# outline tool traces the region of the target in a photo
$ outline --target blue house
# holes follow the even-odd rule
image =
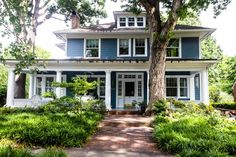
[[[91,93],[104,100],[107,108],[108,109],[124,108],[124,104],[129,104],[135,101],[139,102],[144,101],[148,103],[149,99],[149,63],[150,47],[149,32],[147,28],[146,16],[144,12],[137,16],[128,12],[114,11],[114,18],[115,22],[95,25],[87,27],[80,27],[79,20],[76,15],[72,15],[72,28],[54,32],[56,36],[62,40],[65,44],[65,49],[67,57],[63,59],[56,59],[38,60],[46,65],[46,67],[39,67],[39,72],[33,74],[29,74],[30,79],[29,92],[29,99],[14,99],[14,80],[15,76],[13,72],[16,61],[8,61],[7,64],[9,68],[7,106],[15,106],[28,105],[32,104],[31,97],[34,95],[41,95],[46,92],[51,91],[55,91],[58,97],[71,95],[71,90],[60,88],[54,88],[50,85],[53,81],[62,82],[70,82],[73,77],[86,75],[89,80],[94,80],[101,81],[101,84]],[[215,60],[201,59],[201,41],[211,34],[215,29],[196,26],[177,25],[174,32],[174,36],[170,41],[166,51],[167,59],[166,64],[166,96],[175,98],[181,100],[187,100],[208,103],[209,99],[208,88],[208,67],[215,63]],[[29,69],[24,69],[25,73]]]

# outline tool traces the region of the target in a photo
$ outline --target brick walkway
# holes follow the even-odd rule
[[[152,128],[149,126],[151,118],[134,115],[108,115],[99,126],[100,127],[96,134],[92,138],[88,144],[80,150],[76,149],[67,151],[70,156],[94,156],[98,157],[109,156],[133,156],[137,157],[144,156],[170,156],[159,152],[156,148],[155,144],[151,138],[152,132]],[[78,151],[80,152],[78,155]]]

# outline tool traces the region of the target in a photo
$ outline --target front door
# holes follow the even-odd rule
[[[133,81],[127,81],[127,83],[126,81],[124,85],[125,85],[124,89],[125,87],[125,94],[124,92],[125,95],[124,96],[125,102],[123,103],[127,104],[131,104],[135,99],[135,82]]]

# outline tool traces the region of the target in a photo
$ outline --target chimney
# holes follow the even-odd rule
[[[80,20],[75,11],[73,11],[71,17],[71,27],[72,29],[76,29],[80,27]]]

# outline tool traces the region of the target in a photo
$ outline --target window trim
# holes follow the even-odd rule
[[[165,78],[165,82],[166,82],[166,78],[177,78],[177,95],[176,97],[166,96],[168,98],[173,98],[182,99],[189,98],[190,96],[190,76],[188,75],[166,75]],[[185,97],[186,96],[182,97],[180,95],[180,78],[186,78],[187,80],[187,96]],[[166,83],[165,84],[165,89],[166,87]]]
[[[136,28],[134,27],[139,28],[145,28],[146,26],[146,16],[132,16],[126,15],[128,16],[121,15],[123,16],[117,16],[117,28]],[[129,17],[134,18],[134,26],[129,26],[128,23],[129,23],[128,20]],[[143,18],[143,26],[138,26],[137,23],[137,18]],[[125,18],[125,20],[126,26],[121,26],[120,23],[120,18]]]
[[[117,57],[131,57],[131,39],[129,38],[117,38]],[[129,41],[128,48],[129,53],[126,55],[120,55],[120,40],[123,40],[121,39],[125,39]]]
[[[167,53],[166,56],[166,58],[182,58],[182,38],[180,37],[176,38],[171,38],[174,39],[179,39],[179,47],[178,48],[179,52],[179,56],[175,57],[167,57]],[[168,45],[167,48],[169,48]]]
[[[84,38],[84,58],[87,59],[99,59],[101,56],[101,38]],[[86,44],[87,40],[98,40],[98,57],[86,57]]]
[[[130,28],[137,27],[137,18],[134,16],[128,16],[127,18],[126,16],[126,20],[127,24],[126,27],[132,27]],[[133,26],[129,26],[129,18],[133,18],[135,20],[133,21],[134,25]]]
[[[137,27],[146,27],[146,18],[143,16],[137,16],[136,19],[136,23]],[[142,18],[143,20],[143,26],[138,26],[138,18]]]
[[[147,42],[147,38],[133,38],[133,56],[136,57],[147,57],[147,46],[148,46]],[[144,39],[145,41],[145,51],[143,55],[137,54],[136,53],[136,39]]]
[[[120,16],[116,19],[118,19],[118,24],[119,28],[123,28],[127,27],[128,22],[126,21],[128,20],[126,16]],[[120,18],[125,18],[125,26],[121,26],[120,23]]]

